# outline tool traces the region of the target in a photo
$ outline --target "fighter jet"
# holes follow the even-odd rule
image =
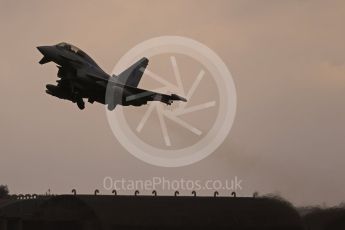
[[[71,44],[63,42],[56,45],[50,46],[40,46],[36,48],[43,54],[43,58],[38,62],[42,65],[51,62],[56,63],[58,68],[57,76],[61,79],[56,81],[58,85],[46,84],[46,93],[59,98],[69,100],[76,104],[82,111],[85,107],[85,103],[83,99],[86,98],[91,103],[96,102],[107,105],[108,110],[114,110],[117,105],[128,106],[140,106],[145,104],[149,101],[159,101],[168,105],[172,104],[174,100],[187,101],[186,99],[175,94],[168,95],[147,90],[141,89],[137,87],[143,75],[144,70],[148,64],[148,59],[144,57],[132,65],[117,76],[113,75],[111,76],[101,69],[93,59],[80,49]],[[107,88],[112,96],[106,100]]]

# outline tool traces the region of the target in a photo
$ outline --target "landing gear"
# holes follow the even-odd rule
[[[76,102],[79,109],[82,110],[85,108],[85,104],[82,98],[77,99],[77,102]]]
[[[110,111],[113,111],[115,108],[117,104],[113,101],[111,102],[109,102],[107,108],[108,106],[108,110]]]
[[[76,91],[74,94],[74,101],[76,102],[79,109],[82,110],[85,108],[85,102],[84,102],[82,97],[80,96],[79,95]]]

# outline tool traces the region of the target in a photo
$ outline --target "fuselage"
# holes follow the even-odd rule
[[[43,46],[37,47],[38,49],[44,56],[40,63],[43,64],[51,61],[57,64],[59,69],[58,73],[58,77],[61,78],[57,83],[61,82],[61,86],[47,85],[47,93],[60,98],[75,101],[71,89],[78,92],[79,96],[83,98],[88,98],[90,102],[96,101],[105,104],[105,87],[94,83],[96,81],[90,76],[95,75],[107,82],[110,77],[107,73],[100,68],[96,62],[85,53],[79,49],[68,44],[67,45],[71,47],[59,47],[59,45],[49,46]]]
[[[80,49],[68,43],[61,43],[51,46],[40,46],[36,48],[44,55],[39,63],[44,64],[49,62],[53,62],[57,64],[59,69],[57,75],[59,79],[56,85],[46,85],[47,93],[62,99],[66,99],[76,103],[81,110],[86,106],[82,98],[87,98],[90,103],[97,102],[108,105],[109,110],[114,109],[118,104],[126,106],[130,105],[137,106],[145,104],[149,101],[160,101],[170,105],[173,100],[180,100],[185,101],[187,100],[174,94],[168,95],[138,88],[139,82],[144,70],[148,63],[148,59],[144,57],[132,65],[117,76],[111,76],[101,69],[97,63],[93,59]],[[107,96],[109,91],[110,97]]]
[[[52,85],[47,85],[47,93],[60,98],[70,100],[75,102],[74,96],[66,87],[72,87],[77,90],[80,97],[89,99],[89,102],[97,101],[97,102],[105,104],[106,85],[105,87],[103,83],[95,84],[95,79],[91,76],[96,76],[103,79],[106,83],[112,77],[100,68],[96,62],[85,53],[79,49],[72,46],[67,49],[64,47],[59,47],[59,45],[53,46],[41,46],[36,48],[44,55],[43,59],[44,63],[40,62],[42,64],[52,61],[57,64],[59,69],[58,73],[58,77],[61,78],[60,82],[68,82],[65,87],[60,87]],[[140,103],[136,103],[122,99],[129,97],[133,94],[128,86],[112,81],[113,86],[117,92],[117,96],[122,98],[116,100],[116,104],[127,105],[140,105]]]

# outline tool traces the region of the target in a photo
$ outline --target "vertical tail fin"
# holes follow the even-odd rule
[[[145,69],[148,64],[148,59],[144,57],[144,58],[141,59],[128,68],[116,77],[116,81],[122,84],[127,85],[133,87],[137,87],[140,81],[142,76]]]

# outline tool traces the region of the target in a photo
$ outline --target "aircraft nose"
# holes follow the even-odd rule
[[[43,55],[47,55],[48,54],[49,46],[38,46],[37,48]]]
[[[45,64],[53,60],[54,60],[54,50],[52,46],[38,46],[37,48],[43,56],[43,58],[38,62],[41,64]]]

